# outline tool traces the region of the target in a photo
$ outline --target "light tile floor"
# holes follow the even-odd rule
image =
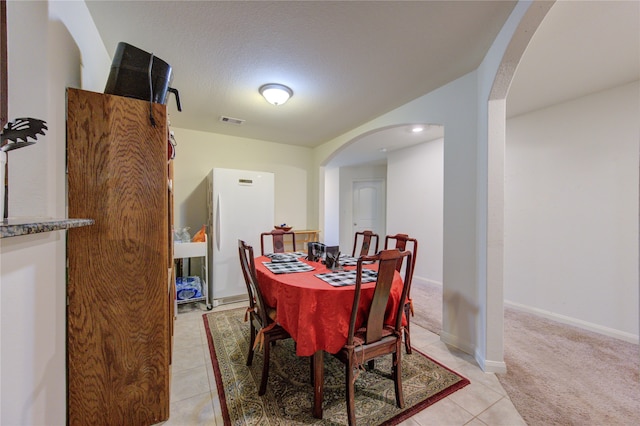
[[[400,424],[404,426],[465,425],[475,426],[490,425],[503,425],[514,426],[526,424],[513,405],[494,374],[482,372],[471,356],[448,346],[441,342],[439,336],[412,323],[412,342],[414,347],[469,379],[471,384],[427,408]],[[175,321],[170,418],[162,424],[169,426],[224,425],[207,342],[202,316],[206,311],[202,305],[193,303],[179,306],[179,312]],[[213,311],[229,309],[245,306],[246,302],[215,307]]]

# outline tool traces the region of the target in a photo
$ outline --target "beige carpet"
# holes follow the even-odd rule
[[[498,378],[519,412],[529,425],[640,425],[640,346],[552,321],[506,307],[504,325],[506,374],[497,374]],[[442,311],[441,305],[442,291],[440,286],[415,282],[411,292],[417,312],[412,321],[436,333],[440,334]]]
[[[424,284],[416,282],[412,285],[411,292],[411,297],[413,301],[415,315],[411,318],[411,322],[419,324],[422,327],[436,334],[440,335],[442,326],[442,286],[431,284]]]

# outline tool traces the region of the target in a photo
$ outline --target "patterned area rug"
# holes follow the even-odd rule
[[[310,381],[310,357],[296,357],[293,340],[280,341],[272,348],[269,378],[266,394],[261,398],[257,394],[263,361],[261,352],[256,352],[251,368],[245,365],[249,341],[249,324],[244,322],[244,308],[203,314],[221,406],[226,425],[284,425],[301,424],[341,425],[347,423],[344,383],[344,366],[331,355],[325,355],[325,376],[323,414],[323,420],[312,418],[313,390]],[[468,380],[415,350],[412,355],[402,354],[403,387],[405,402],[405,409],[396,408],[393,382],[390,376],[391,355],[379,358],[373,371],[360,372],[356,382],[356,413],[358,425],[395,425],[441,399],[469,384]]]

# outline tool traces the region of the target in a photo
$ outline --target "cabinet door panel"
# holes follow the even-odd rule
[[[166,106],[153,103],[154,127],[149,121],[149,102],[73,89],[67,89],[68,208],[70,217],[87,217],[95,219],[95,225],[68,232],[68,294],[67,327],[69,424],[154,424],[169,417],[170,338],[167,282],[170,266],[167,260],[169,241],[167,174],[167,133]]]

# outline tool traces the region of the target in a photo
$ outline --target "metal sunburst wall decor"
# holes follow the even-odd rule
[[[7,153],[12,150],[35,144],[38,135],[45,135],[45,132],[48,128],[45,121],[33,118],[18,118],[7,123],[0,134],[0,158],[2,179],[0,179],[0,192],[5,193],[0,196],[0,201],[3,206],[2,210],[4,219],[8,219],[8,168]],[[30,137],[34,141],[29,141]]]

